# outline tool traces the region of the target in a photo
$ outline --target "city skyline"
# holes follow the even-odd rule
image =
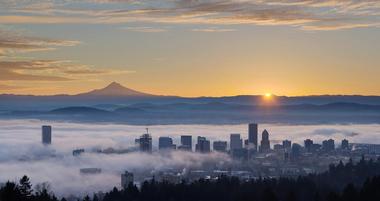
[[[189,97],[202,96],[263,95],[269,93],[278,95],[295,96],[330,94],[380,95],[378,75],[380,71],[377,65],[380,61],[378,54],[380,45],[379,13],[380,3],[372,0],[359,1],[311,0],[260,1],[256,0],[167,1],[163,0],[155,1],[148,0],[134,1],[107,1],[29,0],[21,1],[5,0],[0,3],[0,93],[44,95],[61,94],[76,94],[103,87],[114,80],[130,88],[158,95],[173,95]]]
[[[217,163],[222,162],[228,166],[231,157],[239,160],[243,150],[239,150],[233,155],[212,151],[215,144],[219,151],[230,150],[229,139],[231,133],[239,133],[244,140],[249,138],[248,124],[233,125],[149,125],[153,148],[152,153],[142,153],[135,144],[135,140],[145,133],[146,125],[139,125],[67,122],[58,121],[20,120],[0,120],[1,134],[1,142],[0,153],[3,153],[1,158],[0,169],[8,173],[0,175],[0,183],[13,178],[17,178],[26,173],[31,177],[34,184],[49,182],[59,196],[74,194],[81,195],[86,192],[92,193],[101,190],[105,192],[120,184],[120,176],[126,171],[133,172],[135,181],[140,181],[146,177],[152,178],[151,169],[155,170],[156,179],[161,179],[158,173],[162,171],[170,174],[173,167],[179,167],[178,172],[182,173],[183,167],[190,167],[196,165],[194,171],[202,170],[199,164]],[[324,168],[333,162],[337,162],[341,159],[348,159],[345,155],[331,153],[327,155],[313,156],[303,150],[304,139],[312,139],[314,144],[310,150],[314,153],[314,145],[318,150],[326,139],[334,139],[336,147],[339,148],[343,139],[348,139],[349,147],[353,144],[360,147],[362,151],[353,153],[356,159],[360,159],[365,150],[378,150],[380,142],[378,124],[333,124],[311,125],[259,124],[258,133],[258,141],[261,142],[262,132],[266,128],[269,133],[270,145],[274,152],[266,153],[257,152],[257,157],[251,161],[253,165],[258,163],[259,167],[252,166],[253,169],[268,169],[264,166],[269,163],[275,164],[279,161],[279,165],[274,167],[279,171],[288,169],[296,171],[291,161],[290,167],[284,163],[285,156],[280,152],[283,139],[288,139],[289,145],[282,147],[287,147],[297,143],[301,149],[301,159],[312,162],[311,166],[299,166],[300,170],[311,167],[315,169]],[[158,150],[161,136],[171,138],[179,151],[162,152]],[[44,145],[41,136],[42,125],[51,125],[51,145]],[[196,152],[197,136],[202,136],[206,138],[205,151],[210,147],[211,152]],[[197,173],[202,177],[212,175],[213,167],[210,171],[205,167],[204,172]],[[238,172],[244,170],[244,166],[237,165],[232,172]],[[186,150],[186,146],[191,144],[192,152]],[[255,126],[251,126],[251,132],[255,134]],[[255,176],[259,172],[251,172],[250,175]],[[136,147],[135,151],[130,152],[130,149]],[[320,165],[316,168],[314,161]],[[228,168],[220,170],[228,171]],[[73,181],[76,185],[72,186]]]

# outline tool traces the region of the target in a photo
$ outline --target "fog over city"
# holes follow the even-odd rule
[[[16,180],[25,174],[31,177],[33,184],[48,182],[57,195],[73,195],[91,194],[100,190],[106,191],[115,186],[120,186],[120,175],[125,169],[130,171],[146,169],[156,171],[173,167],[201,167],[205,162],[216,161],[222,163],[231,161],[230,156],[220,153],[202,154],[186,152],[173,152],[169,154],[161,154],[156,152],[152,154],[147,154],[136,152],[124,154],[92,154],[90,150],[111,148],[118,149],[126,149],[134,146],[134,139],[146,132],[146,126],[137,126],[114,124],[84,124],[60,122],[45,122],[37,120],[2,120],[0,124],[0,172],[7,172],[0,176],[0,183],[10,180]],[[319,125],[294,125],[272,124],[259,124],[259,132],[266,128],[269,132],[272,145],[287,139],[303,144],[303,140],[310,138],[317,142],[330,138],[339,141],[346,138],[351,142],[380,143],[380,128],[378,124]],[[158,136],[168,136],[173,138],[175,144],[179,144],[180,135],[192,135],[194,143],[197,136],[204,136],[212,141],[219,140],[228,140],[231,133],[240,133],[243,138],[247,138],[247,124],[240,125],[162,125],[148,126],[149,132],[153,138],[153,149],[157,149]],[[48,146],[41,145],[41,126],[46,124],[52,125],[52,144]],[[97,167],[102,169],[102,173],[94,175],[80,175],[79,168]],[[83,149],[87,151],[80,157],[72,157],[73,149]]]

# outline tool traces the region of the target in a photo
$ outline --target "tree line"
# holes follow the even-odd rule
[[[222,176],[215,180],[210,180],[202,179],[192,182],[183,182],[175,184],[164,181],[160,182],[153,180],[143,182],[139,188],[131,182],[126,189],[119,189],[115,188],[100,198],[104,201],[376,201],[380,200],[380,158],[376,160],[365,160],[363,157],[359,162],[354,164],[351,160],[345,164],[341,162],[336,165],[330,165],[328,171],[318,174],[312,174],[295,178],[262,178],[247,180],[241,180],[235,177]],[[24,175],[18,183],[12,182],[7,182],[4,186],[0,188],[0,201],[59,201],[52,192],[43,187],[34,191],[28,177]],[[96,196],[87,196],[82,199],[84,201],[99,201],[100,197]],[[67,201],[64,197],[60,201]]]

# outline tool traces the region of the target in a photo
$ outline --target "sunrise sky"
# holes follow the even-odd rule
[[[111,82],[116,81],[130,88],[154,94],[189,96],[219,96],[245,94],[262,94],[269,93],[289,96],[327,94],[347,94],[380,95],[380,1],[374,0],[164,0],[0,0],[0,93],[29,94],[73,94],[103,87]]]

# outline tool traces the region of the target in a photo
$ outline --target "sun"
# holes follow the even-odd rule
[[[270,93],[265,93],[264,97],[265,96],[267,98],[271,98],[272,96],[272,94]]]

